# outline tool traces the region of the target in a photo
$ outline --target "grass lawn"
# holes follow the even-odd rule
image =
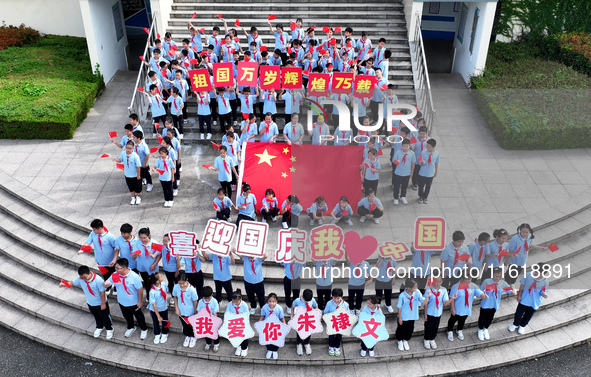
[[[482,113],[499,144],[505,149],[553,149],[591,147],[591,113],[588,109],[591,98],[591,78],[559,63],[538,58],[536,49],[522,43],[493,43],[490,48],[484,75],[472,78],[472,88]]]
[[[92,73],[86,40],[82,38],[47,35],[35,43],[24,47],[11,47],[0,51],[0,138],[23,139],[62,139],[71,138],[75,130],[86,116],[100,90],[104,87],[103,78]]]

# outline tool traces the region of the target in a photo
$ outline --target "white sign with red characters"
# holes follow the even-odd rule
[[[256,257],[263,257],[265,250],[269,225],[266,223],[245,220],[241,220],[236,245],[236,253],[241,256]]]
[[[389,334],[385,325],[385,316],[379,312],[380,314],[376,315],[372,315],[368,313],[361,313],[359,320],[352,332],[352,335],[362,340],[366,347],[371,349],[380,341],[388,340]]]
[[[339,334],[348,336],[351,335],[352,330],[358,320],[357,316],[350,313],[346,310],[344,306],[340,306],[338,309],[331,313],[325,314],[323,315],[323,319],[326,324],[327,328],[327,335],[334,335]]]
[[[275,261],[278,263],[305,263],[307,241],[307,231],[295,229],[283,229],[278,231],[278,247],[275,252]]]
[[[220,336],[229,340],[233,347],[238,347],[243,341],[254,337],[255,333],[250,324],[249,313],[235,314],[227,311],[224,315],[224,322],[219,331],[219,336]]]
[[[207,224],[204,233],[200,247],[201,250],[208,253],[212,253],[223,256],[228,256],[231,249],[231,243],[237,228],[236,225],[228,222],[210,219]]]
[[[301,339],[305,339],[315,333],[323,333],[322,318],[322,313],[319,309],[305,308],[297,305],[294,310],[291,318],[288,322],[288,325],[297,332]]]
[[[195,252],[198,248],[197,243],[196,245],[197,236],[194,232],[180,231],[169,232],[170,242],[168,246],[172,253],[176,257],[186,257],[193,258]]]
[[[280,320],[275,314],[271,314],[266,320],[262,321],[256,322],[254,326],[256,330],[259,335],[259,343],[262,345],[274,345],[279,347],[283,347],[285,343],[285,339],[291,328],[287,325],[280,321]]]

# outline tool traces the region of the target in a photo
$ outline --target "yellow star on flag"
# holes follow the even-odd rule
[[[284,173],[281,173],[281,175],[283,178],[287,178],[288,176],[286,172],[282,172]]]
[[[296,169],[292,167],[291,166],[290,170],[292,173],[296,171]]]
[[[259,157],[259,161],[258,164],[265,163],[272,167],[271,160],[277,157],[278,156],[273,156],[268,154],[267,150],[266,148],[262,154],[255,154],[256,157]]]
[[[289,153],[289,149],[288,148],[284,148],[283,151],[284,154],[288,154]]]
[[[292,162],[296,162],[296,157],[294,156],[292,156],[291,159]]]

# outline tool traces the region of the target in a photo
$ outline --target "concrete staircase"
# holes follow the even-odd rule
[[[180,44],[183,38],[188,37],[187,22],[191,21],[197,28],[206,27],[205,35],[211,35],[212,26],[218,26],[223,31],[223,24],[216,15],[221,13],[228,23],[229,28],[233,27],[235,19],[240,19],[241,26],[249,31],[251,26],[257,27],[264,43],[271,51],[274,45],[274,39],[267,26],[267,17],[273,13],[277,18],[271,24],[282,23],[289,33],[289,19],[304,18],[304,27],[317,26],[316,37],[322,39],[325,35],[322,31],[322,26],[339,27],[353,27],[355,40],[359,39],[362,31],[367,31],[375,47],[380,37],[384,37],[387,41],[386,47],[392,51],[389,70],[389,82],[395,85],[395,92],[401,103],[416,104],[412,67],[403,5],[401,0],[373,0],[367,3],[351,3],[339,2],[317,3],[305,0],[298,0],[294,2],[278,3],[267,0],[252,2],[242,0],[231,2],[213,2],[205,0],[174,0],[167,31],[171,32],[175,41]],[[185,133],[185,142],[195,142],[193,132],[196,132],[196,126],[190,121],[186,127],[192,134]],[[190,100],[188,104],[189,114],[196,114],[196,101]],[[243,46],[245,43],[245,35],[238,29]],[[198,13],[195,19],[191,19],[194,12]],[[282,104],[280,100],[277,105],[282,109]]]
[[[179,321],[173,319],[168,344],[154,345],[150,337],[143,342],[135,335],[128,339],[123,337],[124,323],[114,296],[109,298],[115,329],[113,341],[93,338],[94,320],[87,310],[82,292],[77,289],[62,289],[57,286],[61,278],[73,279],[80,264],[94,265],[93,257],[86,254],[78,256],[76,252],[91,230],[85,228],[90,219],[75,212],[61,210],[58,204],[28,188],[10,177],[2,175],[0,190],[0,296],[1,324],[49,346],[84,357],[123,368],[164,375],[203,375],[202,368],[211,368],[223,361],[253,364],[253,374],[259,374],[263,364],[290,364],[304,369],[314,365],[314,372],[334,370],[335,365],[379,362],[388,366],[390,373],[405,373],[409,375],[440,375],[456,371],[468,372],[537,357],[581,343],[591,338],[590,306],[591,250],[591,195],[586,193],[550,211],[529,217],[528,221],[535,228],[537,244],[559,243],[560,250],[554,253],[532,252],[527,263],[545,261],[571,267],[570,278],[563,276],[551,278],[550,297],[537,312],[525,335],[519,336],[506,330],[511,322],[516,303],[514,298],[504,298],[491,330],[491,341],[478,342],[475,328],[478,315],[478,301],[466,326],[466,340],[448,342],[440,332],[437,351],[422,348],[422,323],[417,322],[410,352],[398,352],[393,339],[376,345],[376,358],[359,357],[359,340],[352,337],[344,338],[342,357],[328,357],[326,350],[326,335],[312,336],[313,355],[295,357],[295,334],[290,334],[278,361],[264,359],[265,348],[252,341],[248,358],[233,357],[233,349],[224,339],[219,353],[205,353],[201,341],[195,349],[183,348]],[[277,292],[283,302],[282,285],[283,269],[272,261],[265,264],[266,292]],[[234,286],[242,288],[242,264],[234,267]],[[395,330],[396,316],[387,314],[387,324],[392,339]],[[212,285],[211,264],[204,263],[205,283]],[[449,312],[445,310],[439,331],[443,331]],[[313,288],[314,284],[312,279],[305,279],[303,286]],[[507,229],[514,229],[516,223],[504,224]],[[411,261],[405,260],[399,266],[408,266]],[[346,283],[341,281],[334,286],[346,287]],[[373,284],[365,293],[373,294]],[[106,224],[115,227],[120,224]]]

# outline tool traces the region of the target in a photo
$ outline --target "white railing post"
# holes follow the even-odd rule
[[[433,116],[436,110],[434,108],[427,65],[426,58],[421,30],[421,22],[420,15],[416,13],[416,21],[414,33],[414,58],[416,61],[416,67],[415,71],[416,75],[416,82],[419,93],[417,97],[417,104],[425,119],[429,130],[431,129],[433,121]]]

